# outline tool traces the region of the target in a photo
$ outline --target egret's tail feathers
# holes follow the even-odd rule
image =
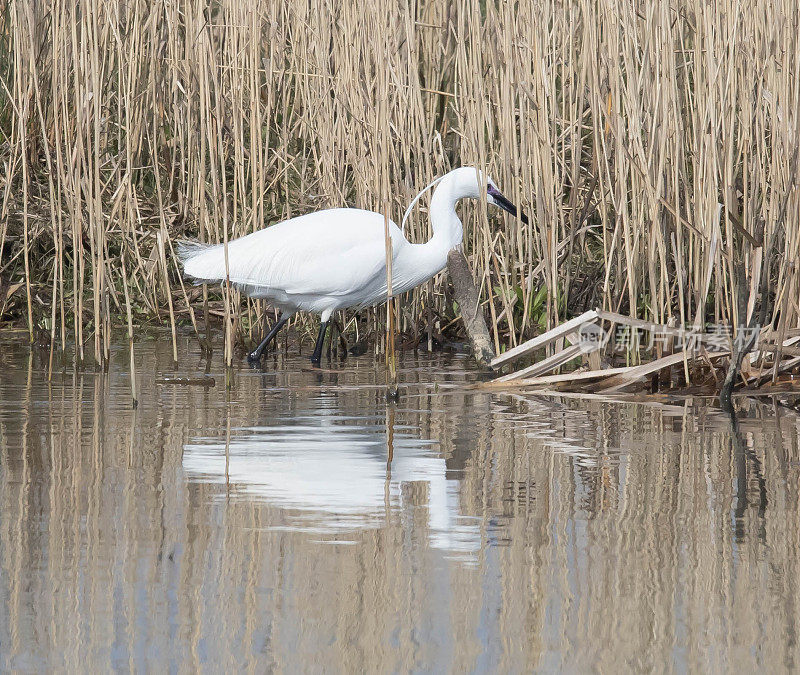
[[[176,243],[176,250],[178,258],[183,266],[192,258],[201,253],[211,248],[213,245],[203,243],[189,240],[181,240]]]
[[[202,274],[202,265],[194,264],[199,262],[198,258],[205,253],[217,247],[218,245],[204,243],[188,240],[177,241],[176,248],[177,255],[183,269],[185,276],[191,279],[197,285],[219,280],[211,276]]]

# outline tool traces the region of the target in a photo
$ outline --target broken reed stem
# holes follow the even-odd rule
[[[0,147],[0,291],[22,281],[25,291],[8,299],[5,319],[26,321],[30,338],[57,334],[54,323],[60,316],[62,349],[69,323],[79,361],[91,336],[97,362],[107,362],[111,321],[120,323],[125,283],[135,312],[159,316],[160,304],[185,303],[187,297],[162,298],[164,274],[176,285],[171,245],[182,236],[217,244],[310,210],[346,205],[398,213],[429,180],[457,165],[479,165],[532,217],[528,227],[489,208],[463,204],[464,249],[475,270],[495,349],[508,349],[566,317],[595,306],[658,322],[736,324],[732,261],[743,260],[754,303],[766,305],[766,320],[790,329],[800,326],[797,273],[800,262],[800,193],[797,187],[797,131],[800,127],[800,40],[796,0],[720,0],[713,12],[700,0],[617,2],[505,3],[494,0],[433,0],[424,3],[226,0],[216,4],[212,22],[201,0],[114,3],[110,0],[52,1],[17,0],[0,18]],[[443,274],[409,297],[413,333],[438,318],[444,326],[455,317]],[[225,363],[230,363],[246,304],[227,287],[202,291],[206,323],[225,306]],[[426,241],[431,234],[424,207],[405,232],[412,242]],[[756,260],[757,242],[769,242],[770,254]],[[174,331],[177,307],[171,306],[170,327]]]
[[[169,310],[172,343],[173,355],[173,364],[177,367],[178,360],[177,341],[175,319],[172,297],[170,286],[168,268],[166,258],[163,233],[163,229],[157,236],[158,250],[160,258],[160,264],[163,275],[165,297],[166,297]]]
[[[398,379],[395,346],[396,323],[395,318],[395,300],[392,294],[392,241],[389,235],[389,220],[388,212],[385,217],[386,274],[387,278],[387,300],[386,304],[387,314],[387,348],[386,357],[388,369],[387,395],[391,400],[398,397]]]
[[[399,392],[395,345],[396,322],[392,280],[393,247],[390,232],[390,184],[388,147],[389,143],[389,126],[386,100],[381,100],[376,109],[376,128],[379,132],[379,168],[377,174],[382,181],[378,192],[383,195],[382,208],[384,216],[384,231],[386,278],[387,346],[386,352],[387,372],[387,398],[391,400],[397,399]],[[378,73],[378,80],[385,86],[388,74],[381,64]]]

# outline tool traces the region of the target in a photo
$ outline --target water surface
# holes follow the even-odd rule
[[[209,364],[216,387],[157,384],[164,375],[198,376],[206,366],[193,339],[180,338],[180,368],[173,369],[169,337],[137,343],[140,407],[131,410],[126,345],[117,346],[110,372],[58,370],[48,383],[46,358],[7,336],[0,344],[0,671],[37,672],[49,670],[253,671],[445,671],[792,670],[797,665],[798,579],[800,575],[800,417],[793,411],[751,402],[735,427],[717,409],[695,403],[649,405],[478,391],[467,386],[478,378],[464,356],[404,354],[401,359],[402,400],[394,406],[384,402],[382,365],[369,355],[329,365],[332,372],[313,372],[305,359],[283,354],[266,359],[263,373],[239,368],[227,392],[219,354]]]

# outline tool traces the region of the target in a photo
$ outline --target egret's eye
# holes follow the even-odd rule
[[[499,190],[490,184],[488,184],[487,187],[487,194],[494,197],[498,196],[500,194]]]

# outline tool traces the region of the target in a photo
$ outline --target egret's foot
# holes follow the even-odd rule
[[[321,367],[320,366],[321,360],[320,358],[314,358],[313,355],[311,359],[310,359],[312,367],[317,368]]]
[[[254,351],[249,353],[247,357],[248,364],[252,367],[259,367],[261,359],[261,354]]]

